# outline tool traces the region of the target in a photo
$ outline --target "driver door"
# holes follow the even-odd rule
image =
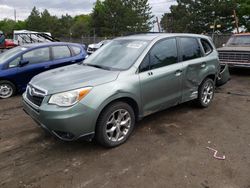
[[[23,87],[27,87],[26,86],[30,81],[33,77],[40,73],[50,69],[51,62],[51,58],[50,51],[49,47],[42,47],[44,48],[40,48],[29,51],[24,54],[23,53],[22,59],[23,61],[27,61],[28,62],[27,65],[21,66],[18,67],[18,69],[17,76],[20,83],[22,83]]]
[[[169,39],[165,39],[155,44],[145,58],[140,67],[139,72],[140,70],[139,76],[141,88],[141,97],[144,113],[145,116],[160,110],[173,106],[177,104],[181,101],[182,95],[181,88],[182,78],[182,74],[183,68],[182,63],[179,63],[178,59],[177,42],[175,38],[171,38]]]

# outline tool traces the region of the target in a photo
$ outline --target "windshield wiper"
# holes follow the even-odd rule
[[[111,68],[99,65],[91,64],[82,64],[84,65],[93,67],[106,70],[111,70]]]

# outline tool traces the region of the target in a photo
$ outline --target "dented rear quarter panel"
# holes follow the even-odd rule
[[[185,102],[190,100],[195,99],[198,97],[198,89],[200,85],[205,78],[209,76],[214,76],[215,80],[218,74],[220,65],[219,66],[218,52],[214,49],[212,53],[208,55],[201,58],[195,59],[188,61],[183,62],[184,71],[183,74],[182,89],[183,93],[182,96],[182,102]]]

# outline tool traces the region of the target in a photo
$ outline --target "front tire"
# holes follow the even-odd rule
[[[115,102],[110,105],[104,109],[104,111],[100,114],[96,127],[96,132],[95,137],[98,143],[104,146],[109,148],[118,146],[126,142],[129,137],[131,134],[134,128],[135,122],[135,114],[131,106],[126,103],[122,102]]]
[[[0,81],[0,99],[4,99],[9,98],[15,94],[16,92],[16,88],[14,84],[8,81]]]
[[[214,97],[215,89],[215,84],[213,80],[209,78],[206,78],[201,84],[199,88],[198,95],[197,103],[199,107],[206,108],[211,104]]]

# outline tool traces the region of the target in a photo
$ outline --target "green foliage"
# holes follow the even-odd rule
[[[26,22],[24,21],[20,21],[16,22],[13,20],[7,19],[3,19],[5,20],[0,21],[0,30],[4,32],[5,34],[6,36],[7,34],[7,38],[12,38],[13,32],[15,30],[20,30],[25,28],[26,26]]]
[[[216,25],[221,25],[221,27],[216,29],[223,33],[232,31],[235,29],[234,18],[232,17],[234,8],[239,14],[240,20],[240,26],[247,26],[247,22],[249,25],[249,0],[240,0],[236,1],[222,0],[177,0],[178,5],[173,5],[170,9],[170,13],[165,13],[161,21],[161,26],[168,32],[181,32],[204,33],[208,33],[213,31],[209,26]],[[246,11],[246,6],[248,8]]]
[[[72,35],[72,37],[79,38],[83,36],[89,36],[90,34],[91,27],[90,29],[91,16],[89,15],[79,15],[74,18],[72,26],[70,30]]]
[[[250,32],[250,0],[238,0],[238,14],[240,25],[243,25],[248,32]]]
[[[23,29],[41,32],[49,32],[55,37],[64,37],[71,38],[69,37],[79,38],[83,36],[92,36],[95,34],[99,36],[117,36],[122,35],[129,32],[138,32],[149,31],[152,25],[151,21],[152,15],[151,8],[149,5],[148,0],[105,0],[103,1],[97,0],[94,7],[91,15],[80,15],[73,17],[69,15],[63,15],[59,18],[50,14],[48,10],[46,9],[41,12],[35,7],[32,10],[28,18],[24,21],[20,21],[16,22],[12,20],[6,20],[0,21],[0,29],[5,33],[13,33],[13,30],[19,30]]]
[[[93,10],[91,26],[93,27],[96,34],[100,36],[117,36],[122,35],[128,32],[132,32],[149,31],[151,28],[151,23],[150,21],[152,17],[151,8],[148,3],[148,0],[106,0],[102,1],[98,0],[97,1]]]
[[[34,7],[31,12],[31,13],[27,19],[26,21],[27,25],[27,29],[28,28],[31,30],[37,31],[41,31],[42,29],[40,23],[41,25],[41,17],[40,12],[35,8],[37,7]]]

